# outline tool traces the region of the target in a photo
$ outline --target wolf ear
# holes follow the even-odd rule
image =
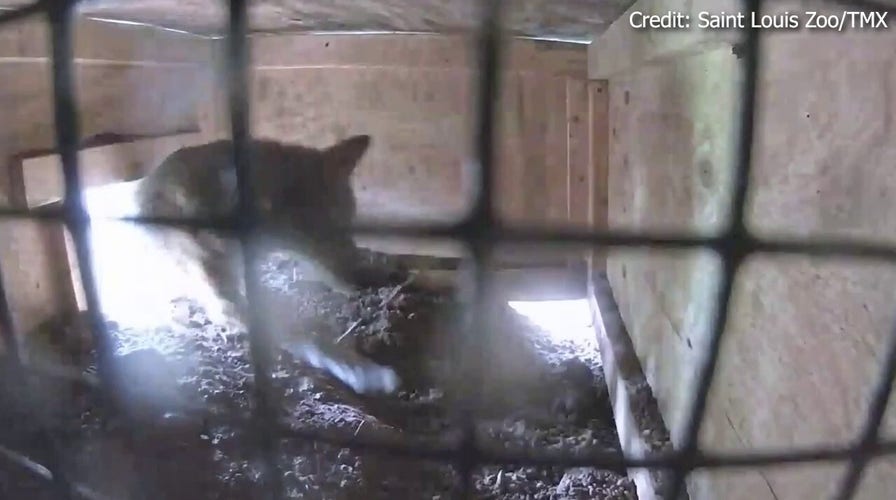
[[[328,163],[348,175],[352,173],[360,160],[369,148],[372,138],[368,135],[356,135],[340,142],[324,150],[324,154]]]

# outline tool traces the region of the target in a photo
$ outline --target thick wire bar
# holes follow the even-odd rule
[[[561,244],[588,247],[595,245],[618,248],[680,250],[709,250],[718,252],[729,242],[726,237],[655,231],[607,230],[586,230],[571,228],[560,228],[495,226],[490,236],[492,240],[509,244]],[[896,262],[896,246],[887,243],[851,238],[822,236],[804,238],[766,237],[744,234],[741,244],[747,254],[760,254],[802,255],[816,257],[850,257],[862,259]],[[351,228],[356,234],[398,237],[405,236],[459,240],[469,231],[468,220],[460,223],[418,224],[358,223]],[[224,234],[238,234],[237,225],[229,218],[178,218],[147,216],[132,216],[113,219],[140,224],[188,229],[212,230]],[[30,210],[0,206],[0,219],[51,221],[65,218],[65,211],[57,207]]]
[[[232,139],[232,156],[237,182],[238,204],[234,215],[237,219],[240,241],[243,257],[248,323],[249,350],[254,372],[255,424],[255,434],[259,439],[259,446],[264,466],[262,480],[267,497],[271,500],[279,498],[284,494],[282,480],[277,463],[278,441],[275,432],[277,410],[271,377],[274,365],[274,349],[256,308],[252,307],[254,298],[259,296],[258,281],[253,264],[256,252],[253,235],[256,224],[256,209],[251,169],[260,167],[251,165],[248,90],[248,68],[249,62],[247,34],[248,11],[247,0],[230,0],[227,43],[229,104]]]
[[[739,267],[747,256],[749,249],[743,244],[751,240],[745,218],[751,168],[754,130],[757,105],[757,89],[759,65],[760,28],[752,26],[743,28],[744,38],[743,86],[741,98],[739,140],[735,169],[732,203],[729,226],[719,252],[722,259],[722,274],[718,288],[711,334],[706,351],[698,367],[698,384],[692,401],[685,414],[685,426],[679,447],[686,459],[681,466],[674,468],[668,496],[672,500],[678,499],[685,488],[686,479],[690,470],[687,465],[687,458],[699,452],[700,432],[711,387],[720,354],[722,340],[727,329],[734,284]],[[743,0],[743,11],[751,16],[761,15],[762,0]]]
[[[472,280],[469,300],[471,317],[465,322],[461,331],[464,336],[461,340],[462,346],[459,350],[459,373],[470,380],[468,388],[461,401],[459,410],[461,438],[456,449],[451,451],[451,458],[455,463],[455,467],[460,478],[460,498],[474,498],[473,477],[473,470],[480,463],[479,456],[475,420],[476,411],[480,407],[482,395],[481,390],[483,357],[479,346],[490,333],[488,326],[487,308],[484,304],[490,300],[486,282],[488,252],[476,243],[470,243],[472,263],[471,262]]]
[[[93,343],[98,355],[98,371],[106,402],[114,404],[115,381],[111,368],[113,349],[101,311],[96,281],[93,272],[89,234],[90,222],[82,197],[82,184],[79,171],[77,149],[79,131],[75,97],[72,42],[72,13],[75,1],[59,1],[48,13],[51,29],[53,96],[57,148],[61,159],[65,188],[64,210],[66,226],[70,233],[75,247],[87,309]]]
[[[853,497],[865,470],[873,457],[871,451],[878,445],[880,428],[887,409],[896,374],[896,325],[890,332],[889,344],[881,368],[880,373],[871,393],[871,398],[864,423],[850,460],[850,464],[837,492],[834,496],[835,500],[847,500]]]
[[[487,0],[481,3],[482,20],[476,46],[476,50],[478,57],[475,99],[476,124],[474,128],[473,149],[476,171],[477,190],[472,210],[468,218],[469,223],[475,227],[474,232],[491,239],[496,220],[494,208],[495,162],[494,140],[497,127],[496,111],[500,76],[500,16],[502,0]]]
[[[612,230],[510,226],[493,227],[490,237],[494,241],[510,244],[555,244],[578,245],[584,248],[596,245],[616,248],[680,250],[710,250],[718,253],[729,241],[723,236],[709,236],[694,234],[653,231]],[[850,257],[863,259],[896,262],[896,245],[852,238],[822,236],[805,238],[765,237],[743,234],[741,244],[746,253],[797,255],[820,257]],[[467,220],[460,223],[425,224],[413,223],[401,225],[384,223],[358,223],[351,228],[356,234],[398,237],[404,236],[458,240],[469,231]],[[212,230],[222,234],[238,234],[237,225],[229,218],[178,218],[147,216],[132,216],[113,219],[140,224],[188,229]],[[27,209],[0,207],[0,219],[52,221],[65,218],[65,211],[57,207]]]
[[[472,256],[473,287],[470,299],[472,317],[465,330],[461,350],[462,373],[471,378],[470,389],[461,412],[463,437],[457,454],[456,467],[461,479],[461,498],[474,498],[473,470],[477,463],[475,423],[475,413],[481,402],[481,379],[484,360],[481,347],[491,333],[492,308],[488,306],[494,300],[490,285],[490,259],[494,242],[492,238],[496,222],[494,210],[494,158],[494,138],[496,126],[496,106],[500,65],[500,0],[488,0],[481,3],[481,26],[475,49],[479,57],[475,87],[476,126],[474,127],[473,150],[477,189],[472,209],[467,219],[460,227]]]
[[[113,368],[114,347],[104,321],[91,259],[90,222],[83,200],[83,190],[78,163],[78,144],[79,138],[78,113],[75,101],[75,89],[72,22],[74,8],[78,0],[63,0],[51,4],[47,13],[50,26],[54,117],[57,148],[62,164],[65,189],[64,205],[66,226],[70,233],[74,244],[86,305],[86,309],[93,345],[97,353],[97,363],[102,399],[108,409],[117,414],[126,432],[126,440],[133,438],[137,429],[133,427],[130,416],[119,403],[117,398],[119,382]],[[144,487],[136,487],[133,492],[136,498],[143,498],[152,494]],[[143,469],[143,461],[138,458],[138,470]]]
[[[75,1],[64,0],[48,4],[47,18],[50,26],[53,102],[56,141],[62,165],[65,188],[66,225],[72,237],[82,278],[91,333],[98,356],[99,375],[105,394],[105,401],[114,407],[114,380],[110,369],[112,350],[100,308],[96,284],[92,271],[89,237],[89,223],[81,194],[82,186],[78,168],[77,147],[79,132],[75,95],[73,64],[73,48],[72,17]],[[62,467],[54,467],[54,479],[60,471]],[[70,497],[70,488],[66,488],[65,495]],[[64,480],[60,473],[60,480]]]

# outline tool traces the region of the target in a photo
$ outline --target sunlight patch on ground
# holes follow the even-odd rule
[[[92,253],[92,264],[102,310],[106,317],[117,322],[124,327],[153,327],[169,323],[172,318],[172,300],[182,296],[205,297],[208,292],[201,286],[202,282],[190,267],[185,268],[164,251],[157,236],[156,229],[109,218],[137,215],[135,195],[131,182],[87,190],[84,198],[86,208],[92,219],[90,234]]]
[[[594,342],[595,336],[592,326],[592,320],[588,300],[584,298],[569,300],[527,301],[508,301],[509,306],[541,328],[555,341],[567,341],[579,344],[590,344]]]

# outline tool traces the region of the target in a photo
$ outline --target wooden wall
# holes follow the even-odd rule
[[[403,35],[259,36],[253,37],[252,124],[254,135],[323,146],[353,133],[370,133],[375,140],[355,179],[362,217],[392,220],[457,219],[469,208],[469,175],[464,160],[471,151],[475,54],[468,38],[457,36]],[[598,124],[606,118],[606,88],[586,81],[587,50],[583,45],[516,40],[508,41],[501,90],[497,198],[502,219],[507,223],[584,225],[605,219],[605,167],[596,175],[591,165],[605,166],[606,152]],[[107,133],[130,135],[166,135],[196,131],[196,141],[228,136],[229,132],[221,73],[223,42],[146,27],[127,26],[82,19],[76,24],[76,76],[82,138]],[[0,159],[4,160],[2,202],[20,205],[46,197],[59,190],[57,160],[50,157],[54,143],[47,32],[40,19],[0,29],[0,99],[9,118],[0,123]],[[47,313],[71,307],[71,291],[59,282],[67,271],[42,243],[48,237],[56,248],[62,239],[61,229],[24,222],[4,222],[1,255],[18,323],[26,330]],[[113,148],[114,154],[137,155],[118,159],[117,174],[97,171],[97,158],[109,153],[96,150],[81,155],[93,165],[87,174],[91,183],[134,174],[133,163],[153,163],[160,148]],[[410,253],[458,255],[457,249],[416,242],[380,249]],[[521,260],[560,263],[582,254],[553,250],[538,255],[527,249],[515,253]],[[591,203],[593,192],[604,202]]]
[[[896,268],[890,264],[804,257],[755,256],[747,262],[738,274],[732,312],[700,441],[705,449],[735,451],[849,443],[857,436],[894,318]],[[751,227],[762,235],[862,237],[878,241],[896,242],[896,169],[896,132],[892,125],[896,110],[896,32],[853,29],[843,33],[803,30],[763,32],[759,111],[753,153],[752,189],[748,214]],[[630,29],[625,15],[592,45],[589,64],[592,77],[609,80],[610,107],[609,222],[612,229],[706,232],[718,231],[726,220],[739,117],[738,92],[742,76],[733,32],[700,30],[644,33]],[[609,256],[608,275],[623,319],[674,440],[679,443],[686,407],[692,399],[697,365],[707,344],[719,265],[713,257],[692,252],[616,251]],[[795,500],[829,498],[845,469],[843,463],[700,472],[690,478],[691,499]],[[896,460],[874,460],[856,499],[890,498],[896,485]],[[739,2],[659,0],[636,2],[634,11],[738,12]],[[805,2],[777,2],[774,11],[804,12]],[[894,437],[896,415],[890,410],[883,434]],[[843,12],[818,2],[812,5],[820,11]]]
[[[252,124],[255,135],[324,146],[350,134],[368,133],[373,136],[373,147],[356,175],[361,216],[405,220],[456,219],[469,207],[465,158],[471,151],[475,54],[468,38],[457,36],[404,35],[344,35],[322,36],[285,35],[253,37]],[[502,74],[499,176],[499,204],[503,220],[516,223],[586,223],[588,219],[589,91],[586,76],[586,49],[583,45],[514,40],[506,45],[507,66]],[[226,135],[227,126],[219,107],[207,111],[202,128]]]
[[[209,41],[198,37],[140,27],[117,25],[82,19],[75,24],[76,89],[82,137],[106,133],[159,135],[198,129],[197,102],[205,96],[205,86],[198,83],[207,79],[206,65],[209,58]],[[23,159],[49,153],[55,144],[48,32],[42,19],[35,19],[0,27],[0,108],[4,117],[0,122],[0,204],[22,206],[26,204],[25,179],[29,177],[22,169]],[[62,228],[57,225],[5,220],[0,222],[0,261],[15,320],[21,330],[27,330],[49,314],[74,308],[74,296],[65,257]],[[141,158],[120,158],[122,162],[131,163]]]

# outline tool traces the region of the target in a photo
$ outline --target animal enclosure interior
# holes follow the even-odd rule
[[[39,394],[4,393],[5,406],[46,406],[66,448],[64,466],[76,487],[100,498],[253,498],[260,495],[258,441],[250,426],[254,375],[246,325],[230,325],[213,314],[214,298],[199,274],[185,272],[171,241],[131,223],[98,218],[140,215],[139,185],[176,151],[229,137],[224,42],[221,38],[81,17],[74,22],[74,58],[85,208],[94,220],[90,230],[92,275],[115,352],[112,366],[122,392],[121,416],[107,411],[94,391],[47,390],[48,378]],[[451,441],[461,431],[454,417],[473,383],[488,395],[476,413],[480,444],[506,453],[533,448],[620,452],[586,297],[585,250],[504,246],[495,252],[491,336],[478,354],[461,348],[466,309],[464,249],[453,242],[356,236],[365,286],[346,296],[306,278],[308,270],[293,255],[274,253],[258,270],[263,287],[253,300],[276,339],[272,382],[286,431],[427,448]],[[249,98],[253,136],[322,149],[362,133],[372,140],[351,179],[359,221],[405,223],[457,221],[469,210],[473,181],[469,160],[475,131],[476,53],[472,34],[325,34],[275,33],[252,36]],[[501,123],[497,136],[497,206],[500,219],[509,224],[587,226],[606,218],[606,194],[591,204],[592,190],[606,185],[605,151],[599,126],[606,117],[606,87],[587,80],[587,50],[584,44],[507,37],[501,81]],[[49,368],[64,366],[94,381],[101,374],[99,352],[90,341],[84,278],[72,235],[60,223],[4,220],[3,280],[22,348],[32,363]],[[3,141],[5,203],[40,210],[65,195],[62,159],[55,144],[47,24],[38,17],[0,28],[5,113]],[[284,491],[290,498],[453,498],[461,493],[451,459],[423,461],[293,438],[275,451]],[[635,498],[635,486],[622,469],[482,465],[473,469],[476,496],[517,498]],[[6,416],[3,449],[41,465],[53,460],[34,438],[39,429],[18,414]],[[3,492],[11,497],[40,493],[39,482],[3,465]],[[380,395],[394,373],[402,383],[399,391]]]
[[[880,433],[867,430],[877,396],[889,396],[896,354],[893,258],[896,173],[896,35],[891,28],[807,29],[809,11],[834,16],[860,8],[823,0],[763,2],[765,15],[799,14],[800,30],[761,30],[758,40],[739,30],[632,28],[632,16],[678,12],[689,16],[741,12],[754,3],[731,0],[511,0],[502,3],[491,193],[495,218],[484,235],[462,223],[477,207],[482,41],[476,34],[485,2],[466,0],[256,0],[248,6],[247,118],[252,145],[255,211],[277,222],[254,233],[251,248],[208,231],[116,220],[123,217],[216,215],[218,203],[236,204],[241,179],[226,177],[240,150],[227,145],[226,157],[203,150],[240,130],[229,67],[228,6],[211,0],[81,1],[71,24],[78,163],[89,226],[86,255],[73,221],[52,218],[69,208],[60,105],[50,23],[40,14],[0,23],[0,295],[11,316],[0,315],[0,498],[57,498],[62,479],[85,499],[263,498],[271,486],[281,498],[462,498],[470,471],[472,498],[668,500],[678,472],[687,472],[683,499],[724,500],[841,498],[851,466],[846,448],[860,443],[870,454],[851,499],[886,500],[896,488],[896,415],[884,405]],[[444,225],[470,231],[472,247],[435,230],[428,236],[359,231],[346,240],[341,218],[349,211],[358,226]],[[717,329],[719,289],[732,255],[736,263],[726,322]],[[679,450],[681,470],[653,470],[625,463]],[[727,226],[745,181],[744,228]],[[190,156],[208,159],[215,176],[189,175]],[[495,233],[511,237],[487,253],[474,242]],[[29,0],[0,0],[0,17],[26,5]],[[576,243],[537,243],[540,230]],[[103,315],[98,326],[89,312],[94,292]],[[742,98],[755,75],[755,110]],[[864,7],[888,19],[896,6]],[[835,255],[857,247],[866,260]],[[785,464],[767,458],[778,452],[791,453]],[[25,380],[16,352],[33,371]],[[720,337],[718,361],[709,354]]]

